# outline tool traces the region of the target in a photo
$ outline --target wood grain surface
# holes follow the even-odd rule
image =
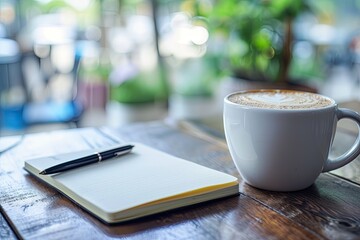
[[[305,190],[291,193],[280,193],[258,190],[247,185],[241,180],[225,145],[220,141],[199,137],[191,131],[179,129],[160,122],[153,122],[130,125],[117,130],[105,128],[100,130],[92,129],[84,129],[27,136],[19,146],[0,156],[0,204],[3,215],[8,221],[0,217],[0,225],[5,226],[0,235],[11,238],[15,233],[18,238],[31,239],[112,239],[116,238],[133,239],[360,239],[360,189],[358,185],[329,174],[322,174],[313,186]],[[61,153],[79,149],[98,147],[124,141],[139,141],[166,152],[233,175],[240,178],[240,195],[183,208],[117,225],[106,225],[86,212],[57,192],[32,177],[23,170],[23,161],[28,158]],[[6,234],[7,222],[11,225],[13,232]]]
[[[0,217],[0,239],[5,239],[10,240],[17,239],[15,234],[11,228],[2,214],[1,212]]]

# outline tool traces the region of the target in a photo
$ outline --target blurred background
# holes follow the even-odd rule
[[[333,0],[304,1],[278,0],[78,0],[0,0],[0,135],[9,135],[57,129],[107,125],[117,127],[131,122],[164,119],[174,122],[185,119],[198,119],[212,117],[221,118],[222,100],[225,95],[233,91],[254,88],[287,88],[311,91],[327,95],[342,103],[360,102],[360,0],[337,1]]]

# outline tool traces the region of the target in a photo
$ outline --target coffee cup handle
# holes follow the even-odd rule
[[[357,125],[359,130],[358,135],[356,140],[350,149],[342,155],[334,159],[328,159],[326,162],[322,172],[326,172],[334,170],[343,166],[349,163],[357,157],[360,153],[360,115],[354,111],[348,109],[340,108],[338,109],[336,115],[337,113],[338,122],[340,119],[347,118],[353,120]]]

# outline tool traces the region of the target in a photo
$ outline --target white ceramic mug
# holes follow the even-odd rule
[[[341,167],[355,159],[360,154],[360,138],[359,134],[353,146],[343,155],[334,159],[328,159],[330,148],[335,134],[337,123],[342,118],[352,119],[360,127],[360,115],[352,110],[339,108],[333,99],[318,95],[329,100],[330,104],[320,108],[298,109],[277,109],[248,106],[232,102],[228,98],[240,92],[227,95],[224,100],[224,126],[227,143],[234,162],[243,179],[250,185],[258,188],[275,191],[294,191],[306,188],[313,184],[320,173],[330,171]]]

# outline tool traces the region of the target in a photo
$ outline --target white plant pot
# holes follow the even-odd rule
[[[188,97],[183,95],[177,94],[173,94],[169,100],[169,117],[174,120],[189,119],[199,119],[214,116],[221,114],[222,109],[221,104],[217,97],[213,96],[214,97],[208,97],[200,96]]]
[[[109,126],[114,127],[118,127],[127,124],[135,122],[148,121],[160,120],[165,118],[167,114],[166,104],[164,102],[152,103],[127,104],[113,101],[109,101],[107,105],[107,122]]]

